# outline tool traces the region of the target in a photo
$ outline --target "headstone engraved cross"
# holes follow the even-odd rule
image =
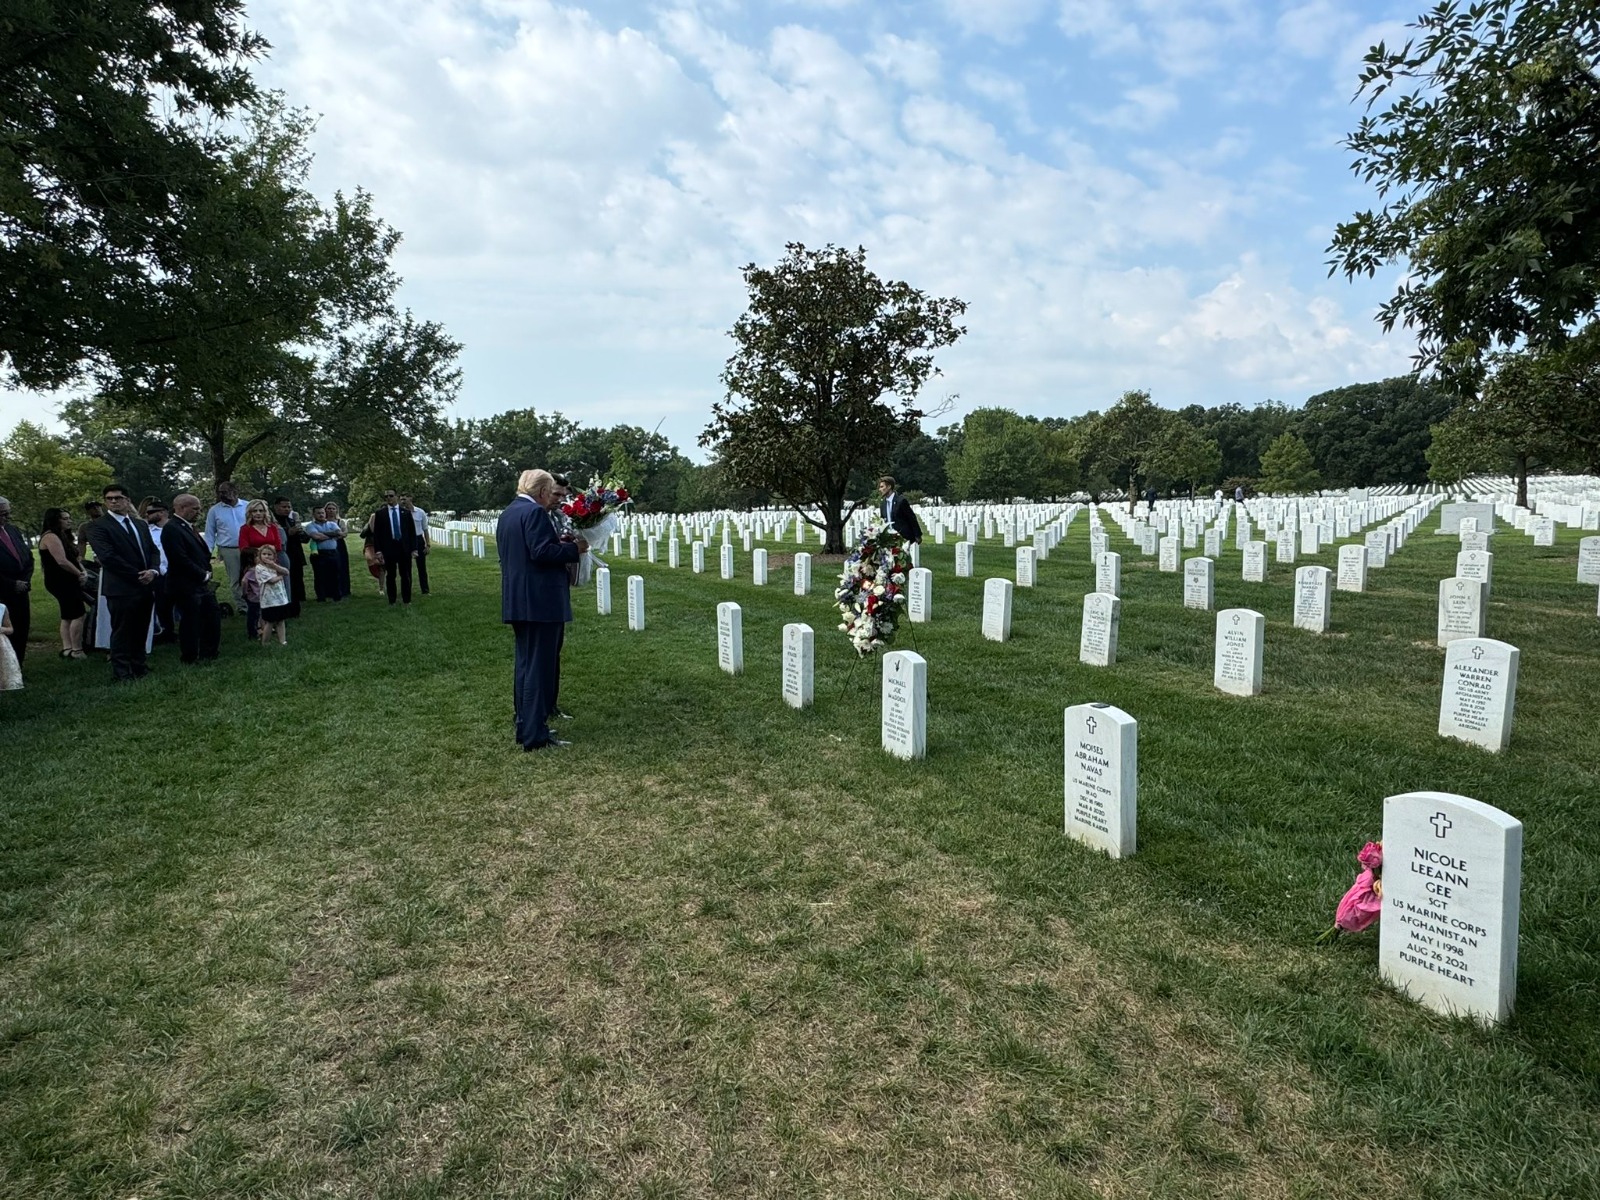
[[[1423,791],[1387,797],[1383,817],[1384,888],[1379,933],[1379,965],[1384,980],[1428,1008],[1489,1023],[1505,1022],[1513,1008],[1516,987],[1521,883],[1522,826],[1514,817],[1476,800],[1448,793]]]
[[[1137,842],[1137,723],[1128,713],[1106,704],[1090,703],[1067,707],[1064,711],[1065,768],[1064,833],[1116,859],[1135,853]]]
[[[1520,651],[1507,643],[1485,638],[1462,638],[1452,641],[1447,648],[1438,732],[1439,736],[1455,738],[1497,753],[1508,743],[1512,725]]]
[[[1231,695],[1249,696],[1258,695],[1262,691],[1263,651],[1265,619],[1261,613],[1247,609],[1228,609],[1217,613],[1214,658],[1214,685],[1218,690]]]
[[[721,670],[732,675],[741,674],[743,666],[742,643],[742,614],[740,606],[734,602],[722,602],[717,605],[718,664]]]

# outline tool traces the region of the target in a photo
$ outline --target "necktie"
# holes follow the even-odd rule
[[[10,534],[8,529],[2,524],[0,524],[0,539],[3,539],[5,544],[12,555],[18,562],[22,562],[22,556],[15,541]]]
[[[400,532],[398,512],[398,508],[391,508],[391,519],[393,539],[398,542],[400,538]]]

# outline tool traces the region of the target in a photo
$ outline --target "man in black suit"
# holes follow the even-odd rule
[[[11,523],[11,505],[8,499],[0,496],[0,600],[9,612],[13,630],[11,640],[19,665],[24,660],[31,621],[30,591],[34,564],[33,554],[28,541],[20,529]]]
[[[221,633],[221,614],[214,592],[210,553],[203,538],[192,524],[201,514],[201,502],[197,496],[182,493],[174,498],[171,517],[163,527],[162,547],[166,554],[168,566],[166,581],[169,598],[179,617],[178,634],[181,661],[188,664],[218,658]]]
[[[561,540],[549,516],[561,493],[550,472],[529,469],[519,478],[517,495],[502,513],[497,526],[496,543],[502,577],[502,622],[512,625],[515,635],[514,695],[517,741],[525,751],[564,747],[570,743],[555,736],[548,726],[559,687],[561,641],[565,623],[572,618],[566,564],[578,562],[588,543],[580,537],[572,541]]]
[[[413,562],[419,540],[413,515],[401,507],[395,490],[391,488],[384,492],[384,506],[374,513],[371,521],[372,543],[384,567],[388,600],[391,605],[396,603],[398,573],[400,597],[407,606],[411,603]]]
[[[159,555],[146,523],[133,514],[128,494],[122,486],[113,484],[104,489],[103,497],[110,512],[90,525],[89,540],[101,569],[101,590],[110,611],[110,657],[114,679],[128,682],[149,674],[146,651],[159,572]]]
[[[909,501],[897,493],[895,478],[885,475],[878,480],[879,493],[882,498],[881,515],[903,539],[906,544],[920,543],[922,529]]]

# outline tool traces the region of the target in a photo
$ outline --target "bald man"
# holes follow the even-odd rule
[[[213,584],[211,557],[205,540],[194,524],[201,514],[201,501],[192,494],[180,494],[174,498],[170,518],[163,527],[162,547],[168,564],[165,580],[169,598],[178,618],[178,637],[182,662],[190,665],[219,657],[221,618]]]
[[[588,545],[583,539],[562,542],[549,516],[561,492],[551,473],[541,470],[524,471],[518,481],[518,494],[498,519],[496,545],[502,573],[502,621],[512,625],[516,637],[514,685],[517,741],[524,751],[562,748],[570,743],[555,736],[548,725],[559,686],[561,635],[572,614],[565,566],[577,562]]]

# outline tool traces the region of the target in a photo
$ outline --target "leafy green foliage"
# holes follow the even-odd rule
[[[955,323],[967,306],[961,300],[932,298],[902,281],[884,281],[866,267],[866,251],[828,246],[818,251],[790,242],[786,257],[772,269],[749,264],[743,270],[751,301],[730,332],[737,346],[722,374],[727,396],[713,406],[713,419],[699,439],[702,446],[713,447],[733,483],[765,489],[797,509],[820,507],[828,552],[843,553],[843,523],[862,501],[845,504],[852,473],[859,468],[878,469],[923,413],[913,405],[924,384],[934,374],[933,351],[953,343],[965,330]]]
[[[1454,400],[1445,390],[1412,376],[1404,376],[1373,383],[1351,385],[1310,396],[1294,424],[1294,431],[1308,446],[1323,478],[1329,487],[1376,486],[1400,483],[1419,484],[1427,480],[1430,428],[1449,414]]]
[[[243,28],[243,0],[193,0],[164,4],[119,0],[66,4],[21,0],[0,14],[0,281],[0,369],[27,386],[57,387],[80,376],[85,362],[118,355],[154,337],[148,308],[162,281],[183,272],[191,260],[187,228],[176,218],[216,187],[220,136],[210,122],[253,100],[256,92],[245,65],[265,49],[264,40]]]
[[[453,360],[460,347],[438,326],[395,311],[390,301],[400,282],[389,263],[401,236],[375,215],[369,194],[338,195],[326,210],[307,189],[311,119],[273,94],[252,105],[250,129],[230,142],[217,185],[174,212],[182,267],[163,278],[143,319],[148,333],[98,369],[101,400],[128,417],[174,436],[203,442],[216,480],[231,478],[244,455],[295,427],[313,434],[320,459],[360,462],[403,454],[412,430],[435,419],[460,382]]]
[[[1477,472],[1509,472],[1516,478],[1518,503],[1527,503],[1527,477],[1533,467],[1592,467],[1573,443],[1572,429],[1595,422],[1600,393],[1600,370],[1573,373],[1564,355],[1525,353],[1496,356],[1491,373],[1480,393],[1463,401],[1433,431],[1433,443],[1429,448],[1430,479],[1448,484]]]
[[[62,441],[31,422],[19,422],[4,442],[0,442],[0,493],[12,501],[14,523],[36,533],[46,509],[55,506],[76,508],[89,498],[98,498],[101,489],[113,480],[111,467],[101,459],[76,453]]]
[[[1317,490],[1323,484],[1309,449],[1303,440],[1291,432],[1286,432],[1274,440],[1261,457],[1260,489],[1271,494],[1301,494]]]
[[[1384,207],[1362,212],[1336,229],[1329,266],[1354,278],[1405,259],[1410,274],[1379,312],[1385,330],[1401,324],[1418,330],[1421,367],[1437,367],[1465,391],[1483,374],[1485,355],[1498,347],[1559,347],[1593,318],[1600,295],[1600,191],[1595,184],[1600,128],[1600,14],[1591,1],[1443,0],[1413,23],[1418,35],[1397,48],[1380,44],[1369,51],[1359,84],[1369,109],[1345,144],[1354,152],[1353,171],[1376,187]]]

